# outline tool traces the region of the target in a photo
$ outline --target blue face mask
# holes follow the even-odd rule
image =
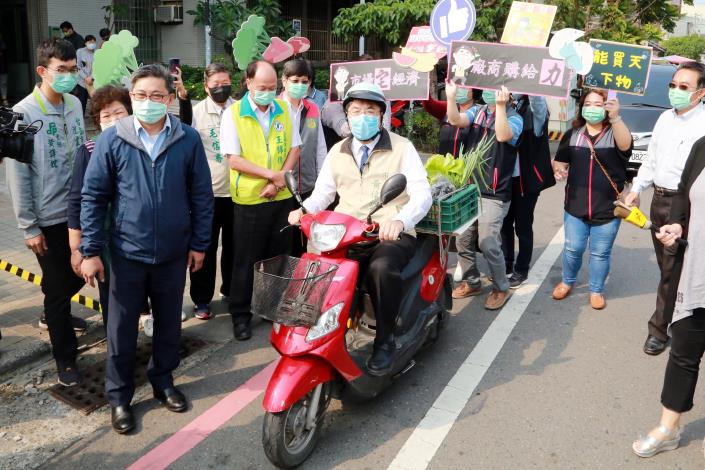
[[[484,90],[482,93],[482,97],[484,101],[487,105],[492,105],[496,104],[496,96],[495,91],[489,90]]]
[[[77,83],[78,79],[78,73],[75,74],[71,73],[57,73],[53,72],[49,74],[52,76],[52,81],[50,84],[51,88],[58,93],[62,94],[71,92],[75,87]]]
[[[379,126],[380,122],[380,118],[377,116],[359,115],[361,116],[353,116],[348,119],[353,136],[361,141],[368,141],[375,137],[380,131]]]
[[[253,96],[253,100],[257,105],[264,106],[269,106],[274,100],[276,96],[275,91],[255,91]]]
[[[469,100],[469,90],[465,88],[458,88],[457,92],[456,93],[456,103],[460,105],[467,103]]]

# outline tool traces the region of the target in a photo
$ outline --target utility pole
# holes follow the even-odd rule
[[[211,0],[206,0],[204,4],[205,22],[205,66],[209,65],[212,60],[212,51],[211,44],[212,46],[211,27],[211,21],[210,6]]]
[[[365,54],[365,37],[361,35],[359,38],[359,56],[361,56]],[[360,0],[359,4],[365,4],[365,0]]]

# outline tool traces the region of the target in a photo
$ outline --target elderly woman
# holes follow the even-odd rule
[[[702,248],[705,244],[705,151],[705,136],[695,143],[687,160],[671,210],[670,224],[662,227],[656,237],[668,248],[675,249],[677,240],[687,235],[688,243],[681,266],[677,266],[675,271],[680,273],[679,279],[675,279],[674,285],[678,285],[678,289],[670,295],[670,307],[674,309],[670,328],[671,348],[661,396],[662,410],[660,424],[646,436],[633,443],[633,451],[641,457],[651,457],[663,451],[677,449],[681,435],[680,416],[691,409],[699,372],[699,365],[705,350],[705,252]]]
[[[591,90],[584,94],[579,106],[579,113],[573,124],[573,129],[567,132],[560,143],[554,163],[554,170],[557,181],[568,178],[566,187],[564,223],[566,239],[563,254],[563,268],[562,281],[554,288],[553,295],[554,300],[563,300],[569,295],[576,281],[582,262],[583,254],[589,243],[589,279],[590,305],[597,310],[605,308],[606,304],[603,294],[604,285],[610,269],[611,252],[621,221],[613,215],[613,204],[623,189],[626,178],[626,166],[631,154],[633,143],[630,131],[619,115],[619,103],[617,99],[608,100],[606,92],[599,90]]]
[[[73,270],[81,277],[80,267],[82,262],[82,257],[79,248],[81,240],[80,214],[81,204],[81,192],[85,173],[95,145],[95,138],[84,143],[77,151],[74,162],[71,188],[69,192],[69,201],[67,214],[68,218],[69,243],[71,250],[71,262]],[[91,99],[92,103],[91,116],[96,125],[100,126],[102,131],[112,126],[120,119],[132,114],[131,101],[128,90],[122,87],[109,85],[96,90]],[[105,282],[98,282],[101,307],[103,318],[103,324],[107,325],[108,293],[108,283],[106,278]]]

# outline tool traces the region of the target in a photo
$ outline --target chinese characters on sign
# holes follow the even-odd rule
[[[557,6],[532,3],[519,2],[515,1],[511,6],[510,12],[507,19],[501,40],[501,43],[530,46],[545,46],[548,38],[555,15],[557,10]]]
[[[447,48],[443,45],[437,42],[432,35],[430,26],[415,26],[411,31],[405,47],[419,53],[434,53],[438,59],[447,55]]]
[[[348,89],[354,85],[363,82],[375,83],[381,88],[388,100],[427,100],[429,91],[429,72],[421,72],[399,65],[392,59],[331,64],[330,77],[330,101],[342,101]]]
[[[504,85],[512,92],[563,98],[567,98],[570,79],[570,70],[566,68],[564,60],[551,58],[546,47],[531,47],[466,41],[468,42],[453,42],[451,49],[451,57],[448,76],[461,86],[497,90]]]
[[[652,55],[652,51],[650,47],[596,40],[590,40],[590,44],[594,50],[592,67],[590,71],[584,78],[585,85],[589,87],[611,90],[632,94],[643,95],[647,86]]]

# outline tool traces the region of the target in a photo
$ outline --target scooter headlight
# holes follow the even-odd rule
[[[336,330],[339,326],[339,317],[344,305],[345,304],[341,302],[330,308],[320,315],[316,324],[312,327],[309,330],[306,337],[306,342],[311,342],[324,336]]]
[[[310,240],[314,248],[320,252],[327,252],[336,248],[344,236],[346,231],[345,226],[341,224],[322,224],[314,222],[311,227],[310,234]]]

